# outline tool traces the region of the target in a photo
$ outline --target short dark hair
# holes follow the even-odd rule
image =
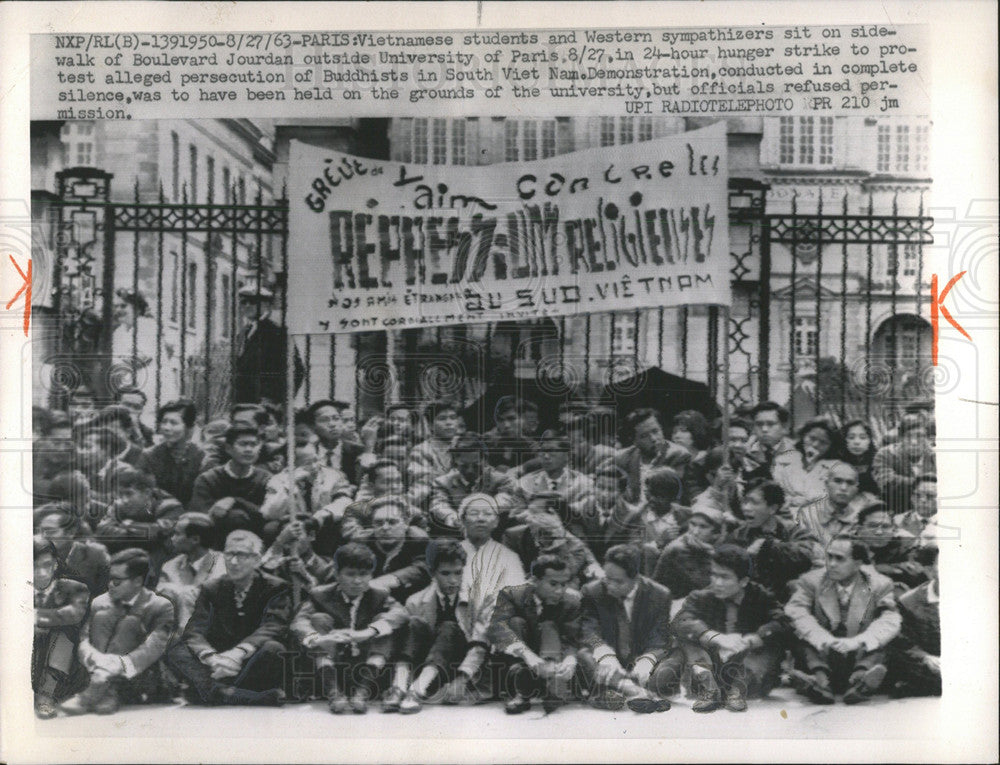
[[[880,512],[889,514],[891,518],[891,513],[885,503],[881,501],[874,501],[859,510],[857,514],[857,525],[862,525],[867,518],[871,515]]]
[[[752,423],[742,418],[732,418],[729,422],[728,426],[730,429],[735,428],[740,428],[744,430],[749,434],[753,432],[753,427]]]
[[[157,416],[156,421],[158,425],[165,415],[171,413],[179,413],[184,424],[189,429],[194,427],[197,414],[196,406],[193,401],[185,398],[180,398],[168,402],[162,405],[157,411]]]
[[[353,542],[340,546],[334,554],[333,560],[336,570],[353,569],[373,571],[376,565],[376,558],[372,550],[361,543]]]
[[[790,415],[787,409],[774,401],[765,401],[755,405],[751,411],[751,416],[755,419],[759,413],[767,411],[772,411],[776,412],[780,423],[784,425],[788,425],[790,420]]]
[[[613,546],[607,550],[604,560],[605,564],[611,563],[623,569],[628,577],[632,579],[638,576],[640,572],[642,555],[638,546],[633,544],[622,544]]]
[[[659,412],[653,408],[643,407],[635,410],[631,412],[626,416],[622,426],[622,441],[629,443],[634,442],[635,432],[640,424],[651,418],[655,419],[659,425],[661,421]]]
[[[123,397],[127,395],[137,395],[142,397],[144,403],[148,402],[148,396],[144,391],[137,387],[132,386],[130,387],[126,387],[118,390],[115,396],[116,401],[120,402]]]
[[[370,481],[374,480],[379,471],[390,468],[396,469],[402,473],[403,471],[399,464],[393,460],[385,459],[378,459],[366,469],[366,475]]]
[[[902,417],[898,427],[897,432],[900,437],[911,431],[921,429],[926,432],[929,431],[929,424],[922,414],[907,414]]]
[[[939,554],[939,547],[935,544],[926,544],[917,548],[914,554],[914,561],[923,566],[931,566],[938,560]]]
[[[196,512],[189,512],[181,515],[177,520],[178,527],[183,523],[183,532],[186,537],[198,537],[199,543],[203,546],[207,547],[211,546],[216,530],[215,525],[212,519],[208,514]]]
[[[52,542],[43,536],[36,534],[33,538],[33,560],[36,561],[40,558],[46,555],[50,555],[57,561],[59,560]]]
[[[594,478],[595,482],[602,479],[614,479],[620,488],[624,488],[627,484],[628,480],[628,474],[621,468],[616,465],[613,461],[609,460],[598,467],[595,473]]]
[[[725,463],[725,449],[722,447],[714,447],[706,452],[702,465],[705,473],[706,474],[716,471]]]
[[[752,570],[752,558],[746,549],[732,544],[721,544],[714,549],[710,559],[719,566],[733,571],[739,580],[750,577]]]
[[[647,476],[645,480],[646,495],[673,502],[680,502],[683,490],[683,482],[679,473],[670,467],[662,466],[653,469]]]
[[[543,578],[547,571],[564,572],[568,570],[568,566],[565,560],[555,555],[547,554],[543,554],[538,557],[531,563],[530,570],[531,576],[535,578]]]
[[[142,490],[151,490],[155,488],[156,484],[155,479],[151,474],[132,468],[123,468],[115,472],[115,485],[117,489],[134,488]]]
[[[240,438],[246,436],[252,436],[262,441],[262,436],[258,430],[246,424],[235,424],[228,427],[225,432],[225,444],[232,445]]]
[[[136,548],[127,548],[113,555],[110,560],[110,566],[125,565],[129,578],[142,577],[144,580],[148,575],[151,567],[150,558],[146,551]]]
[[[314,425],[316,416],[319,410],[326,407],[331,407],[336,409],[342,413],[349,409],[350,405],[342,401],[331,399],[321,399],[314,402],[307,407],[306,412],[309,424]]]
[[[821,430],[826,433],[830,445],[827,451],[823,456],[824,459],[840,458],[840,456],[844,451],[843,442],[839,431],[830,421],[825,418],[821,417],[811,419],[799,428],[797,435],[799,440],[797,446],[801,450],[804,439],[807,434],[814,430]]]
[[[499,398],[494,409],[494,417],[498,418],[508,412],[513,411],[519,414],[521,410],[520,403],[516,397],[511,395],[507,395]]]
[[[438,570],[443,564],[460,564],[464,566],[467,560],[466,551],[459,540],[447,539],[431,540],[426,549],[426,561],[428,568],[432,573]]]
[[[871,563],[871,551],[867,544],[852,535],[845,533],[841,533],[834,536],[827,545],[827,550],[834,542],[841,541],[847,542],[850,546],[852,559],[867,564]]]
[[[784,488],[776,482],[763,478],[759,478],[752,481],[747,487],[745,491],[744,496],[756,491],[760,492],[766,505],[780,507],[785,504],[786,496]]]
[[[436,400],[426,404],[423,409],[423,415],[428,423],[433,423],[435,419],[443,413],[450,411],[458,415],[460,410],[453,402],[446,400]]]
[[[53,501],[67,501],[77,505],[90,495],[91,491],[89,484],[85,476],[79,471],[72,470],[61,472],[52,477],[45,492],[45,497]]]
[[[673,417],[671,430],[677,427],[681,427],[687,430],[692,436],[694,447],[699,450],[707,449],[711,444],[711,439],[708,421],[703,414],[695,410],[684,410]]]
[[[85,440],[92,439],[96,437],[101,448],[109,452],[113,455],[121,452],[125,449],[127,441],[122,435],[110,428],[104,427],[95,427],[88,424],[80,429],[73,435],[77,443]]]
[[[372,501],[369,506],[370,517],[374,518],[375,513],[383,509],[388,507],[396,509],[400,515],[404,523],[408,523],[410,518],[410,507],[407,502],[403,497],[390,495],[377,498]]]
[[[81,513],[76,510],[69,502],[52,502],[41,506],[34,513],[35,522],[39,523],[51,514],[59,517],[61,526],[70,536],[74,536],[82,530],[84,526]]]
[[[544,433],[538,442],[538,451],[547,451],[568,452],[570,449],[570,439],[564,434],[559,431],[549,430]]]

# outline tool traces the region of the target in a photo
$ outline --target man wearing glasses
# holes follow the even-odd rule
[[[179,643],[168,652],[168,664],[189,683],[191,701],[211,705],[277,706],[282,702],[284,640],[291,617],[291,600],[289,586],[282,580],[259,572],[263,548],[261,539],[247,530],[235,530],[228,535],[223,552],[227,574],[204,584]]]
[[[883,502],[875,502],[859,511],[856,536],[868,546],[872,554],[872,563],[876,571],[890,578],[896,583],[897,595],[926,581],[927,577],[925,567],[918,563],[915,558],[918,546],[916,538],[907,531],[895,527],[891,515]]]
[[[797,663],[806,670],[792,670],[790,676],[799,691],[816,704],[833,704],[835,692],[844,692],[843,700],[847,705],[863,702],[875,694],[885,678],[884,649],[899,634],[901,623],[892,580],[870,568],[870,551],[863,542],[849,535],[836,535],[826,548],[826,567],[807,572],[797,580],[795,591],[785,608],[798,640],[795,650]]]

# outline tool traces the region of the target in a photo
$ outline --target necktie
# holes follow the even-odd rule
[[[617,611],[618,631],[618,651],[623,663],[627,665],[630,661],[632,657],[632,646],[631,621],[628,616],[624,601],[618,601]]]

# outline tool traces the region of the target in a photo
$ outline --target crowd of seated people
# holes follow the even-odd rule
[[[783,683],[817,704],[941,693],[933,423],[923,411],[905,414],[882,445],[864,420],[838,426],[818,417],[793,432],[788,411],[769,400],[733,413],[726,432],[697,411],[683,412],[665,424],[655,409],[632,410],[609,436],[607,408],[565,405],[558,413],[559,428],[540,431],[538,405],[511,396],[500,400],[488,431],[471,432],[453,401],[398,406],[360,423],[345,402],[318,399],[296,413],[288,446],[282,413],[266,403],[235,405],[228,419],[208,419],[188,400],[169,401],[147,415],[143,391],[131,389],[103,409],[76,395],[68,411],[34,409],[34,640],[31,666],[37,716],[111,714],[124,705],[181,701],[194,705],[278,706],[293,702],[322,702],[333,714],[417,713],[427,704],[474,704],[498,699],[509,714],[573,703],[645,713],[665,712],[678,694],[688,694],[695,712],[739,711]]]

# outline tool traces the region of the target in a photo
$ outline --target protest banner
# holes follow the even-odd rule
[[[596,148],[540,160],[478,167],[422,165],[380,162],[293,142],[290,155],[289,328],[293,334],[337,333],[524,319],[685,304],[729,304],[726,134],[723,122],[702,129],[626,146]]]

